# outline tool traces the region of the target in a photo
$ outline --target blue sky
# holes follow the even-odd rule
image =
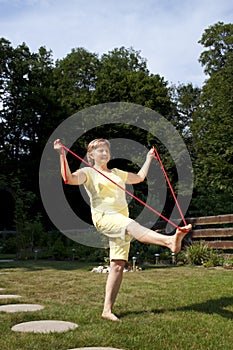
[[[100,55],[106,53],[114,48],[123,46],[127,48],[132,47],[136,50],[141,52],[141,56],[147,59],[147,65],[151,73],[160,75],[171,84],[186,83],[191,82],[195,85],[201,86],[205,78],[202,67],[197,59],[204,48],[198,42],[205,29],[219,21],[226,23],[233,23],[233,2],[229,0],[101,0],[0,0],[0,36],[9,40],[14,47],[24,42],[30,47],[31,51],[36,52],[41,45],[52,50],[55,59],[64,57],[70,52],[72,48],[83,47],[89,51]]]

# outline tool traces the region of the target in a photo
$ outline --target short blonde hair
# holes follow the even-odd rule
[[[94,165],[94,161],[93,160],[90,156],[92,151],[95,149],[96,149],[102,144],[106,145],[110,152],[111,145],[110,147],[110,142],[108,140],[101,138],[97,139],[95,139],[91,141],[88,145],[87,150],[87,158],[88,162],[92,165]]]

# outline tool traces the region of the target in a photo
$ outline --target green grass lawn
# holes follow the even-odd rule
[[[122,287],[116,303],[114,311],[120,318],[122,322],[113,322],[101,319],[104,291],[107,275],[91,273],[90,269],[94,266],[71,262],[30,261],[24,262],[0,263],[0,287],[5,288],[4,294],[20,294],[22,298],[14,300],[0,300],[1,304],[18,303],[38,303],[45,306],[43,310],[34,312],[9,314],[0,312],[0,350],[63,350],[81,347],[111,347],[128,350],[191,350],[232,350],[233,346],[233,270],[229,270],[198,267],[158,267],[134,273],[125,273]],[[11,331],[11,327],[18,323],[45,319],[52,320],[61,320],[77,323],[79,327],[66,333],[35,334],[25,333],[18,333]]]

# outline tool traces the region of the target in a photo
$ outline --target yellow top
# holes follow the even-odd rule
[[[89,167],[84,167],[86,168],[82,168],[86,175],[87,179],[84,186],[90,199],[91,210],[93,215],[95,212],[108,214],[112,214],[120,212],[124,212],[127,217],[128,215],[128,207],[126,199],[125,192],[120,188],[95,170]],[[125,189],[125,184],[128,174],[127,172],[120,170],[116,168],[112,168],[111,172],[103,172],[106,176]]]
[[[89,167],[86,167],[81,170],[85,172],[87,179],[84,185],[90,200],[92,219],[95,226],[98,231],[109,237],[110,255],[110,259],[115,259],[128,260],[131,237],[126,232],[127,225],[133,221],[129,216],[128,206],[124,190],[120,188],[95,170]],[[106,176],[125,189],[125,184],[128,174],[127,172],[115,168],[108,172],[103,172]]]

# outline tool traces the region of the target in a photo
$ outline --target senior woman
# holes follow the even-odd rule
[[[154,153],[153,148],[148,152],[144,164],[138,173],[127,172],[116,168],[108,169],[108,163],[110,159],[110,144],[108,140],[100,138],[90,142],[87,149],[87,158],[92,167],[85,167],[71,173],[65,154],[62,151],[62,146],[59,139],[55,140],[54,145],[54,149],[60,154],[61,174],[66,183],[70,185],[84,185],[90,200],[92,219],[97,231],[109,237],[110,257],[110,271],[107,279],[104,304],[102,317],[113,321],[119,321],[119,318],[112,311],[115,301],[121,285],[125,264],[128,259],[131,238],[134,238],[143,243],[148,244],[160,245],[169,248],[172,252],[177,253],[180,251],[183,237],[191,230],[192,226],[188,225],[181,228],[177,228],[175,234],[171,236],[164,235],[149,229],[141,225],[129,217],[128,205],[126,199],[125,192],[117,186],[114,182],[124,188],[126,184],[136,184],[142,182],[146,178]],[[107,177],[113,181],[108,180]]]

